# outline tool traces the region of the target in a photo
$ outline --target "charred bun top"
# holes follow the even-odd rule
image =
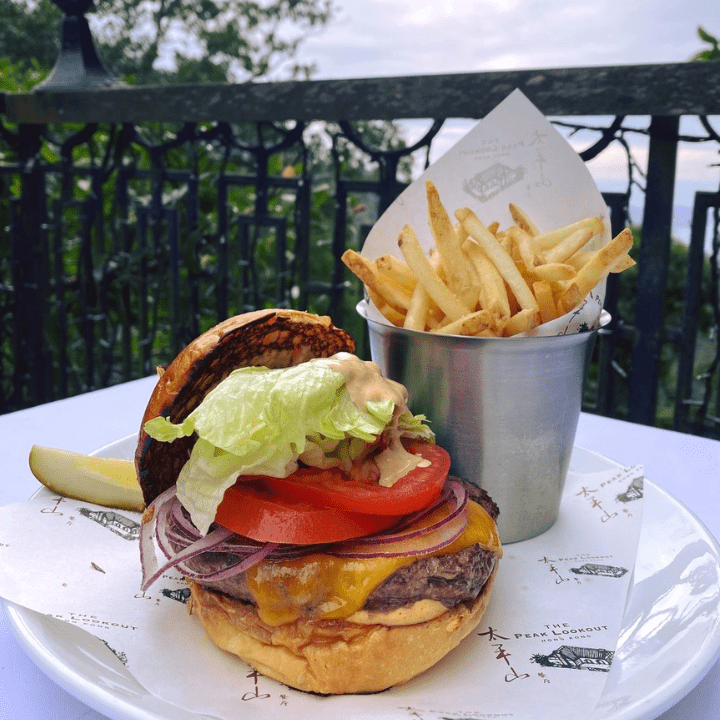
[[[148,420],[161,415],[176,423],[182,422],[201,402],[205,395],[237,368],[249,366],[280,368],[293,366],[313,358],[329,357],[339,352],[354,352],[355,344],[349,333],[334,326],[329,317],[291,310],[272,309],[251,312],[231,317],[202,334],[183,349],[161,374],[143,415],[135,457],[136,470],[146,505],[150,504],[158,495],[175,484],[179,473],[189,456],[196,439],[194,436],[180,438],[169,444],[156,441],[149,437],[142,428]]]

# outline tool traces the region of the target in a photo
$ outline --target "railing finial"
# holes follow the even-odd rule
[[[85,13],[94,8],[93,0],[52,0],[65,14],[61,28],[61,42],[59,54],[51,74],[41,83],[34,88],[35,91],[58,90],[81,90],[96,88],[120,86],[124,84],[116,78],[106,69],[97,53]]]

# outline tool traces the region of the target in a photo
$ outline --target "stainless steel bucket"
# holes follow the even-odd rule
[[[543,337],[483,338],[451,336],[407,330],[378,322],[369,317],[364,300],[356,308],[368,323],[372,358],[385,375],[408,387],[411,411],[426,414],[438,443],[451,453],[453,473],[483,487],[500,507],[498,524],[501,540],[506,544],[535,537],[550,528],[557,518],[581,408],[583,386],[598,329],[574,334]],[[609,313],[603,312],[601,327],[610,321]]]

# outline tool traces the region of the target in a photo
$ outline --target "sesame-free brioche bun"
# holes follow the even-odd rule
[[[291,367],[312,358],[328,357],[339,352],[354,352],[355,345],[351,336],[343,330],[334,326],[329,317],[284,308],[254,311],[229,318],[199,336],[183,349],[161,374],[143,415],[135,457],[136,469],[146,505],[176,482],[179,473],[189,456],[195,441],[195,436],[181,438],[170,444],[155,441],[142,430],[147,421],[161,415],[176,423],[182,422],[201,402],[207,393],[223,380],[236,368],[248,366],[264,366],[272,368]]]
[[[236,655],[261,673],[293,688],[323,694],[372,693],[405,683],[435,665],[477,627],[489,603],[498,565],[497,563],[479,596],[470,603],[462,603],[429,620],[411,624],[388,625],[380,624],[357,624],[346,620],[330,621],[297,620],[287,625],[271,626],[262,621],[253,607],[189,581],[191,592],[190,612],[199,618],[209,638],[220,648]]]

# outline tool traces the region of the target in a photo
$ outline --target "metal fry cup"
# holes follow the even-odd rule
[[[512,543],[532,538],[548,530],[557,519],[582,404],[582,392],[598,329],[571,334],[536,337],[486,338],[451,336],[403,329],[376,321],[369,314],[367,301],[360,302],[356,309],[368,322],[371,357],[386,376],[407,386],[412,412],[426,414],[438,442],[452,457],[452,473],[484,488],[500,508],[498,527],[502,543]],[[611,316],[603,311],[599,327],[607,325]]]

